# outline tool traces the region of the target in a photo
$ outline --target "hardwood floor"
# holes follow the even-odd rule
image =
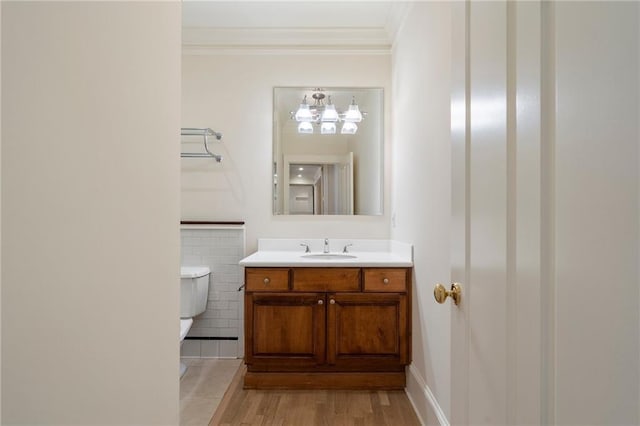
[[[237,373],[208,426],[256,425],[327,426],[354,426],[377,425],[402,426],[421,425],[404,391],[344,391],[326,390],[300,391],[242,390],[242,376],[245,370],[243,366]]]
[[[188,367],[184,376],[180,380],[180,426],[206,426],[209,422],[217,407],[221,403],[224,396],[242,363],[241,359],[195,359],[183,358],[182,360]]]

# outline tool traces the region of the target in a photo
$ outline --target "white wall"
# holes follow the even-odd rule
[[[179,230],[180,4],[174,3],[2,2],[2,12],[2,334],[2,424],[178,424],[178,376]]]
[[[639,102],[638,93],[640,70],[638,64],[639,25],[638,4],[618,2],[569,3],[559,2],[555,4],[556,115],[554,157],[555,165],[555,294],[556,312],[555,419],[558,424],[637,424],[639,387],[638,294],[639,290],[638,267],[639,218],[638,195],[638,163],[639,145],[638,120]]]
[[[2,292],[2,244],[0,244],[0,366],[2,365],[2,341],[1,337],[2,321],[1,322],[2,314],[2,300],[1,296]],[[1,106],[2,102],[0,102],[0,176],[2,176],[2,110]],[[1,48],[0,51],[0,101],[2,98],[2,61]],[[0,243],[2,240],[2,198],[0,195]],[[2,8],[0,3],[0,47],[2,44],[2,33],[1,29],[2,15]],[[2,418],[2,386],[0,385],[0,422]],[[0,384],[2,383],[2,370],[0,367]],[[1,196],[1,189],[0,194]]]
[[[218,53],[200,56],[184,54],[182,60],[182,126],[187,127],[211,127],[224,134],[222,144],[213,144],[213,150],[223,154],[225,158],[220,165],[210,160],[182,160],[182,220],[242,220],[246,221],[247,249],[249,253],[257,249],[257,237],[285,238],[389,238],[389,218],[390,158],[385,160],[385,214],[381,216],[341,216],[325,217],[273,216],[272,211],[272,120],[273,88],[277,86],[328,87],[360,86],[369,87],[383,87],[385,91],[385,111],[390,111],[390,56],[383,54],[318,53],[300,54],[268,51],[269,53],[253,52]],[[386,136],[386,152],[389,153],[390,139]]]
[[[450,410],[450,305],[437,305],[432,294],[435,283],[439,282],[448,285],[450,273],[449,247],[450,243],[449,227],[451,210],[450,170],[451,34],[451,5],[444,3],[425,3],[414,4],[397,37],[393,51],[393,196],[392,213],[395,217],[395,223],[392,227],[392,238],[414,244],[414,293],[412,310],[413,332],[413,364],[410,370],[408,391],[424,420],[430,424],[436,423],[436,415],[426,399],[431,392],[447,417]]]

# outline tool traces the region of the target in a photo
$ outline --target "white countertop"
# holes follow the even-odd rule
[[[239,264],[246,267],[408,267],[413,266],[412,245],[388,240],[359,240],[329,239],[329,254],[341,254],[346,244],[352,244],[348,248],[348,254],[356,257],[350,258],[313,259],[304,256],[308,254],[322,254],[324,250],[324,239],[259,239],[258,251],[241,260]],[[305,253],[305,248],[299,244],[308,244],[312,253]]]

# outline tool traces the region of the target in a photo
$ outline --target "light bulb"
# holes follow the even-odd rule
[[[331,102],[331,96],[329,96],[328,99],[328,103],[325,108],[321,116],[321,121],[324,122],[337,122],[339,118],[339,117],[334,105]]]
[[[341,130],[341,134],[354,134],[356,133],[358,128],[356,124],[352,122],[349,122],[345,121],[343,125]]]
[[[299,106],[298,110],[296,112],[295,117],[296,121],[301,122],[307,121],[312,121],[313,118],[310,110],[309,106],[306,101],[306,95],[305,95],[302,102]]]
[[[355,102],[355,98],[354,98],[347,111],[344,118],[344,121],[353,122],[361,122],[362,120],[362,115],[357,104]]]
[[[335,123],[331,122],[326,122],[321,124],[321,134],[335,134],[336,132],[336,127]]]
[[[312,134],[313,132],[313,127],[311,123],[307,121],[304,121],[299,123],[298,128],[298,133],[305,134]]]

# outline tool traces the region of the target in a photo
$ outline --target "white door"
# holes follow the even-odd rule
[[[314,214],[314,185],[295,185],[293,184],[289,186],[289,214],[295,215],[298,214],[303,214],[310,215]]]
[[[640,109],[639,34],[640,7],[634,2],[473,2],[454,5],[452,127],[452,281],[462,283],[462,303],[452,308],[451,424],[639,424],[640,393],[639,291],[638,268],[640,231],[639,136]]]
[[[540,3],[473,2],[454,5],[452,123],[452,282],[462,283],[462,302],[452,309],[452,383],[451,424],[541,424],[540,411],[541,344],[540,327],[540,151],[541,147],[540,130]]]

